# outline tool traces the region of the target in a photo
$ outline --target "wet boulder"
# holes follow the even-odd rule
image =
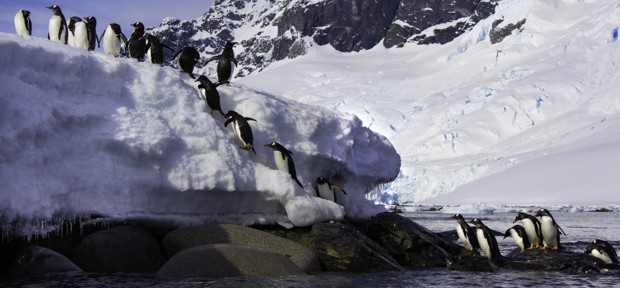
[[[579,271],[584,267],[590,267],[587,265],[604,266],[605,263],[601,260],[588,254],[565,251],[556,251],[549,249],[544,250],[536,249],[521,251],[514,251],[505,257],[505,262],[502,267],[505,269],[522,270],[553,271],[559,271],[566,270]]]
[[[42,276],[51,274],[66,273],[79,273],[83,271],[66,257],[54,251],[44,247],[38,246],[27,246],[17,254],[16,258],[12,263],[9,270],[9,274],[13,277],[31,277]]]

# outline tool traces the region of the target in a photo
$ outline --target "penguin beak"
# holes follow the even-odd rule
[[[512,224],[516,223],[518,221],[515,217],[515,220],[513,220]]]
[[[47,9],[53,10],[53,6],[46,6]]]
[[[469,220],[466,222],[472,224],[474,223],[473,219]]]

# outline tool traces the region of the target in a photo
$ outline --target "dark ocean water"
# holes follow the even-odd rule
[[[365,274],[325,273],[314,275],[304,275],[281,277],[209,279],[200,278],[180,279],[156,279],[153,275],[133,274],[98,274],[58,275],[53,277],[33,279],[24,279],[0,283],[0,287],[214,287],[421,287],[556,287],[560,286],[573,287],[615,287],[620,284],[620,275],[615,273],[585,274],[572,271],[549,272],[537,271],[518,271],[503,269],[493,272],[472,272],[454,271],[441,268],[413,270],[398,272],[370,273]],[[569,251],[582,252],[588,242],[596,238],[610,241],[617,250],[620,245],[620,213],[600,213],[588,212],[580,213],[552,212],[556,220],[563,228],[568,235],[562,238],[562,242]],[[435,212],[404,213],[404,215],[436,232],[446,231],[455,228],[455,221],[447,218],[451,215]],[[463,215],[467,218],[479,217],[491,228],[500,231],[504,231],[512,226],[512,221],[516,213],[506,212],[487,215]],[[504,255],[516,247],[511,238],[504,240],[498,237],[501,250]]]

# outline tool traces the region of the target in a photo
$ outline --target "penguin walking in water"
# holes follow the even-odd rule
[[[229,83],[234,70],[233,63],[236,67],[238,64],[234,54],[233,47],[239,43],[235,42],[227,42],[223,51],[220,55],[214,56],[210,58],[206,61],[207,64],[211,61],[217,60],[217,67],[218,83],[223,84]]]
[[[145,34],[146,44],[145,48],[147,57],[148,57],[150,63],[155,64],[163,65],[164,53],[163,48],[166,48],[172,52],[174,52],[174,50],[168,46],[160,42],[156,37],[152,35],[147,33]]]
[[[114,55],[112,56],[118,57],[120,56],[121,46],[121,39],[126,45],[127,41],[126,36],[122,33],[121,26],[116,23],[110,23],[100,37],[100,39],[103,44],[103,49],[105,54]]]
[[[514,225],[514,226],[505,231],[504,238],[504,239],[508,237],[512,237],[517,245],[521,250],[521,251],[525,251],[526,249],[530,249],[531,245],[525,229],[523,226],[519,225]]]
[[[239,144],[240,148],[247,150],[251,150],[256,156],[256,153],[253,144],[253,136],[251,128],[248,121],[256,121],[255,119],[243,116],[235,111],[231,110],[224,115],[227,119],[224,124],[226,128],[228,124],[233,123],[233,130],[235,133],[236,139]]]
[[[542,246],[542,239],[541,228],[539,220],[535,217],[526,213],[522,212],[518,212],[513,222],[514,225],[517,221],[521,221],[526,232],[530,245],[527,249],[533,249],[538,248]]]
[[[469,221],[468,223],[474,224],[476,228],[476,236],[481,250],[486,257],[492,259],[497,259],[502,257],[501,253],[500,253],[498,244],[492,231],[479,219],[476,218]]]
[[[67,44],[68,38],[68,29],[66,20],[59,6],[57,4],[52,6],[48,6],[45,8],[52,10],[52,15],[49,22],[48,39],[54,42],[57,42],[63,44]]]
[[[211,114],[214,111],[218,111],[222,116],[226,115],[222,112],[220,101],[220,97],[219,93],[216,88],[219,85],[212,83],[205,75],[201,75],[194,81],[199,83],[198,88],[201,96],[211,110]]]
[[[554,250],[560,249],[560,234],[566,235],[562,228],[558,225],[551,214],[548,210],[543,208],[536,212],[534,216],[541,217],[540,221],[541,227],[541,232],[544,246],[540,249],[545,249],[549,247]]]
[[[146,49],[145,50],[146,45],[145,30],[143,23],[139,22],[136,22],[129,25],[135,28],[126,44],[125,49],[129,51],[130,58],[134,58],[141,62],[143,62]]]
[[[346,191],[345,191],[341,188],[338,186],[334,185],[328,181],[325,177],[321,176],[317,178],[316,183],[316,192],[318,197],[337,203],[337,199],[336,192],[338,192],[342,193],[346,195]]]
[[[200,56],[199,52],[195,48],[191,47],[185,47],[178,51],[173,55],[173,59],[178,57],[178,66],[181,72],[188,73],[192,79],[196,79],[193,74],[193,70],[195,65],[199,60]]]
[[[88,49],[90,51],[94,51],[95,49],[95,44],[97,44],[97,47],[100,47],[100,40],[97,34],[96,29],[97,21],[95,17],[93,16],[87,16],[82,19],[85,21],[87,29],[89,46]]]
[[[29,17],[30,15],[30,11],[26,10],[19,10],[16,14],[14,18],[14,24],[16,32],[17,35],[22,36],[31,36],[32,34],[32,23]]]
[[[461,214],[455,214],[451,218],[457,220],[457,226],[456,228],[457,234],[463,245],[466,249],[473,252],[476,248],[480,248],[477,237],[476,232],[477,229],[474,227],[469,226],[469,225]]]
[[[617,254],[615,250],[609,242],[603,240],[595,239],[586,247],[585,252],[586,253],[598,258],[608,264],[612,263],[617,264],[619,263]]]
[[[285,172],[290,174],[291,176],[300,187],[303,188],[303,186],[297,178],[295,166],[292,157],[293,152],[290,151],[280,144],[276,142],[271,143],[263,145],[270,148],[274,150],[274,161],[278,170]]]
[[[88,50],[90,45],[88,37],[88,29],[85,22],[83,22],[81,18],[73,15],[70,19],[68,27],[69,32],[69,36],[68,40],[69,44],[74,47],[83,49]]]

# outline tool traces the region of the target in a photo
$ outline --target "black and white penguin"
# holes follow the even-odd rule
[[[144,60],[144,57],[146,49],[146,38],[144,37],[145,33],[145,29],[143,23],[139,22],[134,23],[130,24],[134,29],[125,47],[129,52],[130,57],[136,59],[140,62]]]
[[[554,250],[558,250],[560,247],[560,234],[566,235],[562,228],[558,225],[548,210],[543,208],[536,212],[534,216],[541,217],[540,221],[541,227],[541,232],[543,240],[543,250],[549,247]]]
[[[221,108],[220,99],[220,95],[216,88],[219,85],[212,83],[205,75],[201,75],[194,81],[199,83],[198,88],[201,96],[208,106],[212,111],[211,112],[215,111],[219,111],[222,116],[225,116]]]
[[[14,18],[14,24],[16,32],[17,35],[22,36],[31,36],[32,34],[32,23],[29,17],[30,15],[30,11],[26,10],[19,10],[16,14]]]
[[[479,219],[476,218],[469,221],[469,223],[474,224],[476,228],[476,234],[479,246],[484,256],[493,259],[501,258],[502,256],[499,250],[498,244],[492,231]]]
[[[236,67],[238,64],[234,54],[233,47],[239,43],[233,42],[227,42],[223,51],[220,55],[214,56],[208,59],[205,63],[209,63],[211,61],[217,60],[217,67],[218,83],[224,84],[229,83],[234,70],[233,63]]]
[[[586,248],[585,253],[591,255],[600,259],[606,263],[613,263],[618,264],[618,257],[616,252],[612,245],[608,242],[600,239],[596,239],[591,242]]]
[[[506,231],[504,235],[504,239],[508,237],[512,237],[517,245],[521,250],[521,251],[525,251],[526,249],[530,249],[531,245],[525,229],[523,226],[519,225],[514,225],[514,226],[510,228]]]
[[[62,43],[63,44],[67,44],[68,36],[68,32],[67,23],[65,18],[59,6],[57,4],[52,6],[48,6],[45,8],[52,10],[52,16],[49,22],[48,39],[54,42]]]
[[[293,152],[287,149],[282,145],[276,142],[271,143],[263,145],[270,148],[274,150],[274,161],[278,170],[285,172],[290,174],[292,178],[299,186],[303,188],[303,186],[297,178],[295,166],[292,157]]]
[[[90,45],[88,37],[88,29],[85,22],[83,22],[81,18],[76,16],[72,16],[69,21],[68,28],[69,32],[68,43],[69,45],[74,47],[83,49],[88,50]]]
[[[94,51],[95,49],[95,44],[97,44],[97,47],[100,47],[100,40],[98,36],[96,31],[97,21],[95,17],[93,16],[87,16],[82,19],[85,21],[87,29],[88,35],[89,46],[88,50],[90,51]]]
[[[534,249],[542,246],[542,236],[540,228],[540,223],[538,219],[534,216],[528,214],[524,212],[518,212],[513,222],[513,224],[520,220],[523,224],[523,226],[526,232],[530,245],[527,249]]]
[[[337,199],[336,192],[338,192],[342,193],[346,195],[346,191],[341,188],[338,186],[334,185],[324,177],[322,176],[321,176],[317,178],[316,183],[316,192],[318,197],[335,202],[337,203]]]
[[[121,26],[116,23],[110,23],[100,37],[100,40],[103,45],[103,49],[105,54],[114,55],[112,56],[118,57],[120,56],[121,46],[121,39],[126,45],[127,41],[126,36],[122,33]]]
[[[179,68],[181,72],[188,73],[193,80],[196,77],[193,75],[193,71],[195,64],[199,61],[200,57],[199,52],[195,48],[191,47],[185,47],[178,51],[173,55],[173,59],[178,57],[177,62]]]
[[[145,34],[146,44],[145,48],[147,57],[150,63],[155,64],[163,65],[164,53],[163,48],[166,48],[172,52],[174,52],[174,50],[168,46],[160,42],[156,37],[152,35],[147,33]]]
[[[469,225],[461,214],[454,214],[451,218],[457,220],[457,226],[456,228],[457,234],[463,245],[466,249],[473,252],[476,248],[480,248],[477,237],[476,232],[477,229],[474,227],[469,226]]]
[[[253,144],[253,136],[251,128],[248,121],[256,121],[255,119],[243,116],[235,111],[231,110],[224,115],[227,120],[225,121],[224,125],[226,128],[228,124],[233,123],[233,130],[235,134],[236,140],[239,144],[240,148],[247,150],[251,150],[256,156],[256,153]]]

